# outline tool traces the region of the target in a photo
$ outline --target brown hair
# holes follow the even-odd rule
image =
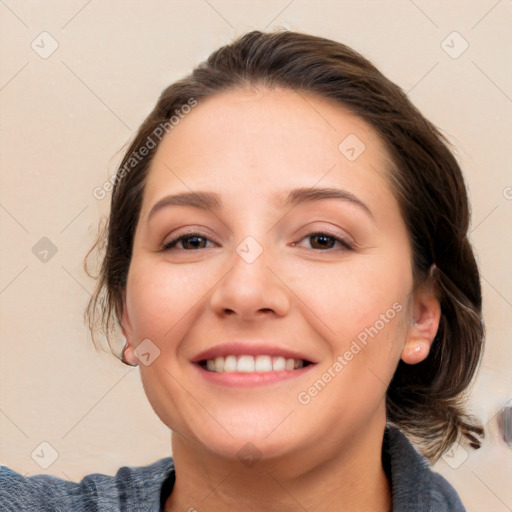
[[[427,359],[416,365],[399,364],[387,392],[387,418],[417,442],[426,456],[434,461],[462,434],[474,448],[479,448],[483,429],[464,413],[464,394],[478,366],[482,353],[484,330],[481,312],[481,291],[478,268],[467,234],[470,214],[465,186],[461,171],[446,139],[434,125],[424,118],[399,87],[389,80],[366,59],[345,45],[327,39],[294,32],[264,33],[253,30],[214,52],[188,76],[172,84],[163,91],[155,107],[143,123],[125,155],[114,182],[109,219],[86,259],[95,247],[105,249],[96,289],[85,314],[94,339],[97,331],[104,333],[109,343],[121,319],[121,292],[126,285],[134,235],[141,207],[145,181],[151,160],[158,146],[148,150],[147,155],[135,161],[133,156],[148,140],[159,126],[169,126],[169,119],[184,105],[227,90],[254,86],[283,87],[333,100],[359,116],[375,129],[385,144],[391,158],[390,181],[410,236],[413,253],[413,272],[415,285],[428,281],[437,289],[442,315],[439,328]]]

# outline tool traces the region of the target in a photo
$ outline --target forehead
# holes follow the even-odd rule
[[[332,100],[288,89],[250,89],[224,92],[202,100],[163,138],[152,161],[144,195],[145,208],[165,193],[164,188],[180,191],[209,188],[228,195],[231,189],[239,195],[244,191],[251,197],[282,193],[282,198],[292,187],[346,185],[354,191],[367,189],[365,195],[390,194],[385,179],[389,159],[383,143],[375,131],[363,120]]]

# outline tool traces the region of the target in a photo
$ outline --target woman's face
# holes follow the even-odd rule
[[[398,205],[386,181],[387,155],[379,137],[365,122],[324,98],[277,90],[226,92],[201,101],[162,140],[150,168],[133,245],[133,252],[124,299],[123,330],[130,344],[125,357],[139,363],[145,392],[159,418],[183,439],[229,458],[248,451],[267,458],[312,449],[326,453],[370,429],[382,429],[385,419],[385,393],[399,359],[407,335],[412,278],[410,242]]]

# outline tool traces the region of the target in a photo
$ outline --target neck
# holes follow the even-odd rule
[[[310,453],[294,454],[278,460],[260,460],[249,468],[237,460],[229,460],[219,457],[201,446],[195,445],[181,435],[173,433],[172,443],[176,472],[176,484],[166,503],[165,512],[206,510],[216,512],[239,508],[251,512],[290,512],[299,510],[369,512],[388,512],[391,508],[390,486],[382,466],[381,453],[384,426],[376,432],[364,432],[339,449],[319,453],[318,444],[312,446]]]

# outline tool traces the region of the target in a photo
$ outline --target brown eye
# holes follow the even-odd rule
[[[191,250],[204,249],[209,241],[209,239],[200,235],[196,234],[187,234],[189,235],[184,235],[172,240],[163,246],[163,250],[169,250],[177,248],[183,250]],[[177,244],[181,243],[181,247]]]
[[[330,235],[322,234],[315,234],[308,236],[311,240],[311,246],[316,249],[330,249],[334,247],[336,243],[336,239]]]
[[[308,239],[310,240],[310,248],[317,250],[330,250],[338,248],[342,250],[352,250],[353,248],[352,244],[348,241],[340,237],[336,236],[326,233],[320,232],[312,233],[306,236],[305,236],[303,240]]]

